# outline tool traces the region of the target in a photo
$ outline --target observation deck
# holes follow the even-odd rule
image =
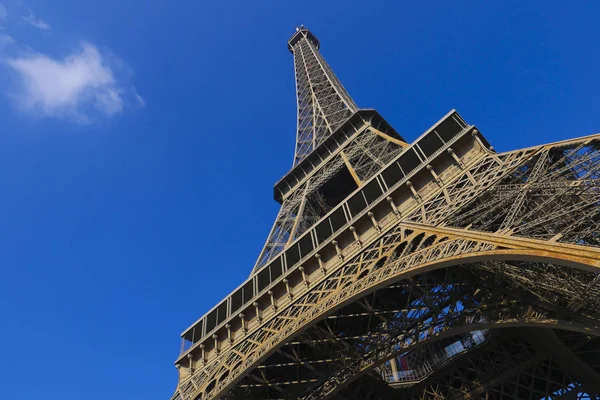
[[[288,44],[288,50],[293,54],[293,47],[302,37],[306,36],[315,46],[318,50],[320,47],[320,42],[313,33],[303,26],[296,29],[297,30],[293,36],[289,39]]]

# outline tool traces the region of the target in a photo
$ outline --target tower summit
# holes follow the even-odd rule
[[[293,54],[298,105],[298,124],[293,168],[274,185],[274,197],[282,206],[249,278],[182,333],[182,351],[176,362],[179,380],[172,400],[250,399],[504,399],[595,398],[600,392],[600,182],[600,134],[500,153],[495,152],[476,126],[468,124],[453,109],[409,145],[375,110],[358,108],[319,52],[319,41],[307,28],[299,27],[287,44]]]
[[[288,49],[292,54],[294,51],[294,45],[299,41],[304,38],[306,38],[314,45],[317,50],[319,50],[320,44],[319,40],[317,39],[315,35],[302,25],[296,28],[296,33],[294,33],[292,37],[288,40]]]

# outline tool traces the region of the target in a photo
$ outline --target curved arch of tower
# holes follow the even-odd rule
[[[493,149],[478,128],[467,123],[454,109],[410,144],[373,109],[359,109],[320,54],[318,38],[301,26],[287,43],[294,57],[298,111],[296,150],[292,169],[274,186],[274,196],[282,207],[248,280],[182,333],[182,351],[176,362],[180,377],[172,400],[221,399],[600,399],[600,134],[500,153]]]

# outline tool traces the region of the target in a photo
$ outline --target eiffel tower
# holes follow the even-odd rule
[[[172,400],[243,399],[600,399],[600,134],[500,153],[495,151],[478,128],[452,110],[410,144],[375,110],[358,108],[322,56],[319,41],[307,28],[299,27],[287,43],[294,60],[297,95],[297,137],[293,167],[274,187],[274,197],[282,207],[249,278],[205,315],[182,333],[182,350],[176,364],[180,378]]]

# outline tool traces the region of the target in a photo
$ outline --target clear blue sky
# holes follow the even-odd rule
[[[248,276],[278,209],[272,197],[272,186],[292,165],[296,119],[293,64],[285,45],[297,24],[307,25],[321,41],[323,54],[360,107],[376,108],[410,142],[452,108],[456,108],[469,123],[475,124],[499,151],[600,132],[600,40],[598,36],[599,1],[519,1],[411,2],[389,1],[152,1],[0,0],[0,399],[167,399],[175,389],[179,333]]]

